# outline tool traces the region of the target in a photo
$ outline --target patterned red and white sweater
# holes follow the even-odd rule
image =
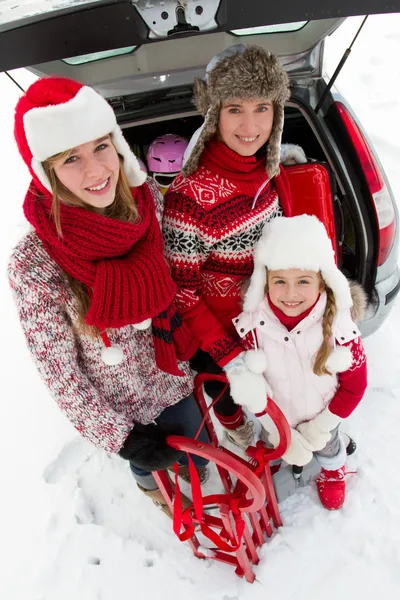
[[[165,198],[163,232],[167,257],[170,263],[173,277],[178,285],[177,304],[183,318],[187,320],[201,347],[222,367],[242,351],[239,339],[232,325],[232,319],[241,311],[241,285],[253,272],[253,251],[265,224],[277,216],[290,216],[290,194],[287,180],[284,170],[270,183],[265,172],[265,158],[243,157],[228,148],[223,142],[212,140],[203,152],[199,168],[193,175],[186,178],[180,175],[174,180]]]
[[[78,333],[73,326],[77,316],[75,303],[65,273],[50,257],[36,234],[33,230],[19,242],[13,252],[9,262],[8,271],[10,284],[13,290],[20,320],[29,349],[40,373],[57,404],[81,435],[98,447],[112,453],[117,453],[123,445],[135,421],[144,424],[150,423],[166,408],[176,403],[191,393],[193,389],[193,377],[188,363],[179,363],[180,368],[186,375],[182,377],[169,375],[156,367],[151,329],[140,331],[131,326],[108,331],[111,343],[120,345],[124,353],[124,360],[118,365],[108,366],[101,360],[101,353],[104,347],[102,340]],[[161,222],[163,200],[158,187],[153,180],[147,179],[155,201],[157,216]]]

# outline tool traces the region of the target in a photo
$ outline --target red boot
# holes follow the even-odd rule
[[[324,507],[329,510],[337,510],[341,508],[344,502],[345,498],[346,485],[345,480],[346,471],[344,466],[337,470],[327,470],[322,468],[320,474],[316,480],[318,494],[321,502]]]

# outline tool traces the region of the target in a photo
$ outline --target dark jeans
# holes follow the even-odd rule
[[[191,368],[199,373],[221,374],[223,370],[211,357],[209,354],[199,349],[190,361]],[[214,411],[219,415],[226,417],[234,415],[238,409],[238,405],[234,403],[228,388],[214,407]],[[224,386],[223,383],[215,381],[210,381],[205,383],[204,387],[207,394],[214,400],[221,392]]]
[[[178,423],[183,427],[182,435],[186,437],[193,438],[198,430],[202,419],[201,414],[193,394],[192,394],[175,404],[165,409],[155,420],[156,424],[163,423],[175,424]],[[146,471],[137,467],[130,460],[130,467],[133,474],[142,477],[150,476],[150,472]],[[209,461],[201,457],[191,455],[192,460],[196,466],[201,466],[206,465]],[[209,444],[209,438],[204,426],[198,436],[198,440]],[[178,462],[183,465],[188,465],[186,453]]]

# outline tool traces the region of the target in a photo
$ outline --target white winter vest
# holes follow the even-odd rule
[[[266,299],[261,303],[256,311],[249,313],[243,312],[233,321],[239,335],[243,337],[253,329],[256,331],[258,344],[266,355],[268,366],[264,373],[273,393],[273,398],[285,415],[291,427],[296,427],[300,422],[312,419],[325,408],[335,394],[338,383],[337,375],[326,375],[318,376],[313,373],[313,367],[315,356],[323,341],[322,321],[326,303],[326,293],[323,292],[311,313],[289,332],[274,314]],[[351,317],[349,308],[338,312],[333,322],[331,344],[333,349],[337,344],[342,345],[360,336],[360,332]]]

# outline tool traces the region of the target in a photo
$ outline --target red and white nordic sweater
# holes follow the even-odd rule
[[[81,435],[98,447],[112,453],[117,453],[123,445],[135,422],[149,424],[167,407],[173,405],[190,394],[193,389],[193,377],[188,363],[179,363],[179,367],[186,375],[182,377],[169,375],[156,367],[151,329],[140,331],[130,325],[119,329],[107,330],[111,343],[121,346],[125,359],[118,365],[108,366],[100,359],[104,345],[100,337],[94,338],[77,332],[73,326],[77,316],[75,301],[65,274],[55,261],[51,258],[33,230],[18,243],[11,256],[8,268],[9,279],[28,346],[39,371],[55,401]],[[155,180],[147,179],[148,184],[154,197],[158,219],[161,223],[163,199]]]
[[[241,285],[253,272],[253,249],[261,235],[264,224],[279,215],[290,216],[290,192],[284,169],[269,183],[265,170],[265,158],[243,157],[228,148],[223,142],[212,140],[203,152],[199,168],[193,175],[185,178],[180,174],[174,181],[165,197],[163,227],[166,255],[170,263],[173,277],[179,288],[176,301],[183,318],[187,320],[201,347],[222,367],[242,351],[239,339],[232,324],[232,319],[241,311]]]

